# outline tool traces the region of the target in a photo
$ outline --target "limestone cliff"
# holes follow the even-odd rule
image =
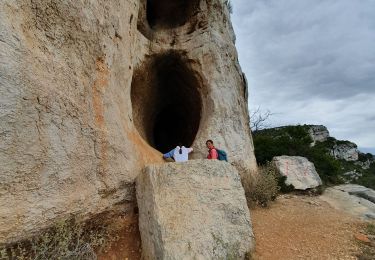
[[[161,162],[161,153],[170,148],[178,141],[195,148],[194,158],[205,157],[205,139],[213,139],[217,145],[228,152],[230,161],[239,171],[241,175],[248,174],[256,168],[247,109],[247,87],[237,59],[233,33],[228,12],[223,2],[218,0],[171,1],[121,0],[106,1],[4,0],[0,2],[0,230],[0,243],[10,242],[32,234],[69,214],[76,214],[85,218],[118,205],[131,208],[135,202],[134,181],[146,164]]]

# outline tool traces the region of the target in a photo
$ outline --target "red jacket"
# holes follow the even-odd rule
[[[207,159],[218,159],[218,153],[216,149],[217,148],[213,148],[209,150],[209,155],[208,153]]]

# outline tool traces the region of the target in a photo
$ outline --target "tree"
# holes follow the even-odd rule
[[[250,116],[250,127],[253,133],[254,132],[270,127],[270,124],[268,123],[267,122],[269,118],[269,117],[273,115],[270,110],[267,109],[265,112],[261,111],[260,107],[259,107],[253,111]]]

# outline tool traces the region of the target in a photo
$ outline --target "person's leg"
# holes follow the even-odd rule
[[[174,162],[174,159],[172,158],[165,158],[163,159],[167,162]]]

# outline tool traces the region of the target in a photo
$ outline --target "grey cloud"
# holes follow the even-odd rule
[[[293,88],[297,97],[302,98],[307,94],[317,94],[322,97],[330,99],[342,98],[353,95],[359,91],[375,93],[375,50],[373,46],[375,42],[375,18],[369,9],[375,10],[375,1],[326,1],[276,0],[270,1],[256,0],[250,5],[248,0],[234,0],[234,19],[235,27],[238,31],[238,49],[249,48],[244,56],[240,55],[240,60],[251,68],[252,74],[262,79],[268,88]],[[267,75],[271,72],[277,74],[277,81]],[[302,89],[296,89],[295,85],[303,85]],[[241,10],[237,18],[236,14],[237,10]],[[248,15],[244,12],[248,10]]]
[[[242,67],[247,76],[250,90],[250,107],[260,106],[269,109],[276,114],[272,121],[274,125],[293,123],[325,123],[341,139],[354,139],[363,147],[375,147],[375,123],[374,119],[375,109],[375,80],[375,4],[373,0],[260,0],[233,0],[234,12],[232,18],[237,37],[237,46]]]

